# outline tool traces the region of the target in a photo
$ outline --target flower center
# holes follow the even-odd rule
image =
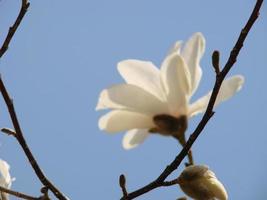
[[[156,127],[150,129],[149,132],[153,133],[157,133],[168,136],[172,136],[176,138],[181,137],[185,132],[187,128],[187,116],[183,115],[179,117],[178,118],[170,115],[165,114],[161,114],[153,117],[153,120],[156,126]]]

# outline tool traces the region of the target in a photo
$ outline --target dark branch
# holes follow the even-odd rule
[[[6,104],[13,124],[15,131],[15,132],[9,129],[2,129],[3,132],[13,136],[15,137],[21,146],[29,161],[31,165],[39,179],[45,186],[51,190],[58,199],[63,200],[67,200],[67,198],[48,180],[42,171],[30,150],[25,140],[18,121],[13,104],[13,102],[9,95],[1,78],[0,79],[0,88],[1,92]],[[0,50],[0,59],[7,50],[9,45],[9,44],[21,22],[26,13],[28,8],[31,4],[26,0],[22,0],[21,8],[17,18],[15,22],[9,29],[8,33]]]
[[[7,90],[3,82],[1,76],[0,79],[0,89],[3,97],[8,109],[16,134],[14,135],[13,135],[17,140],[22,148],[28,159],[31,165],[42,184],[51,190],[58,199],[63,200],[67,200],[67,198],[55,187],[53,183],[48,180],[42,171],[39,165],[33,155],[31,151],[24,138],[23,133],[20,127],[19,122],[17,118],[15,110],[12,99],[10,98]]]
[[[7,128],[2,128],[1,131],[6,134],[9,135],[15,136],[16,134],[14,131],[14,130]]]
[[[7,50],[10,42],[14,35],[22,20],[27,11],[27,10],[30,5],[30,3],[26,0],[22,0],[22,3],[20,11],[18,16],[15,22],[9,29],[8,33],[2,46],[0,50],[0,59],[3,55]]]
[[[127,197],[128,193],[127,194],[126,183],[126,179],[124,175],[122,173],[119,178],[119,183],[122,190],[123,196],[126,197]]]
[[[220,55],[219,51],[215,50],[212,55],[212,64],[215,70],[216,75],[219,75],[220,73],[220,65],[219,63],[220,59]]]
[[[170,186],[178,184],[178,180],[176,179],[169,181],[164,181],[162,184],[162,186],[166,186],[164,187],[169,186]]]
[[[4,192],[17,197],[28,200],[39,200],[41,199],[40,197],[36,198],[38,197],[33,197],[19,192],[8,189],[1,186],[0,187],[0,191],[3,192]]]
[[[205,127],[207,123],[214,113],[213,108],[219,91],[222,83],[225,77],[233,66],[236,61],[237,57],[250,30],[252,26],[258,17],[259,15],[259,11],[264,0],[257,0],[256,4],[245,26],[242,30],[236,43],[233,48],[229,57],[222,71],[216,76],[216,80],[213,89],[212,93],[207,109],[198,125],[195,130],[190,136],[185,146],[172,162],[171,164],[167,166],[163,172],[161,173],[159,177],[147,185],[131,193],[129,193],[127,197],[122,197],[121,200],[130,200],[142,195],[154,189],[165,185],[164,180],[175,170],[176,170],[181,163],[200,134]]]

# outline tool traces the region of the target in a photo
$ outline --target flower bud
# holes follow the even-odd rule
[[[185,194],[196,200],[215,200],[213,199],[222,200],[227,200],[228,198],[227,192],[222,184],[216,177],[214,173],[205,165],[192,165],[187,167],[186,167],[179,177],[178,178],[178,183]]]

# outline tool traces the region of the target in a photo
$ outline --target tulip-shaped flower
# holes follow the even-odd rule
[[[118,71],[127,83],[116,85],[102,91],[98,101],[97,110],[104,109],[111,109],[113,110],[100,118],[99,123],[100,129],[111,133],[127,131],[123,139],[123,148],[130,149],[140,144],[152,133],[158,133],[162,135],[176,137],[183,145],[184,141],[184,133],[187,127],[187,120],[197,114],[204,112],[206,108],[211,95],[211,92],[194,102],[189,102],[197,88],[201,79],[202,74],[202,70],[200,66],[200,60],[203,55],[205,48],[205,39],[201,33],[195,33],[186,43],[182,48],[182,41],[177,41],[163,62],[160,69],[156,68],[150,61],[130,60],[125,60],[118,63]],[[222,85],[215,104],[217,105],[221,102],[228,99],[241,89],[244,79],[242,76],[238,75],[225,80]]]
[[[207,166],[203,165],[192,165],[190,166],[185,168],[184,170],[178,178],[178,183],[185,194],[186,194],[195,200],[227,200],[228,196],[226,191],[222,183],[217,179],[215,175]]]
[[[9,171],[10,166],[8,164],[6,161],[0,159],[0,171],[1,175],[0,180],[0,186],[5,188],[10,189],[11,187],[12,182],[14,179],[15,178],[11,178]],[[8,194],[3,192],[0,192],[0,200],[8,200],[9,198],[8,199]]]

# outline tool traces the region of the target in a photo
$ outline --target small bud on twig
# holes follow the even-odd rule
[[[215,70],[215,72],[218,76],[220,72],[219,60],[220,62],[220,52],[217,50],[215,50],[212,55],[212,64]]]
[[[126,188],[126,179],[124,175],[122,173],[119,178],[119,183],[123,193],[123,195],[125,198],[128,194]]]
[[[125,176],[122,174],[121,174],[119,179],[120,185],[121,187],[125,187],[126,181]]]
[[[2,128],[1,130],[2,132],[8,134],[6,135],[11,135],[15,136],[16,134],[16,133],[13,129],[7,128]]]
[[[49,188],[45,186],[46,187],[42,187],[40,191],[42,191],[40,192],[44,194],[39,198],[42,200],[51,200],[48,194],[48,192]]]

